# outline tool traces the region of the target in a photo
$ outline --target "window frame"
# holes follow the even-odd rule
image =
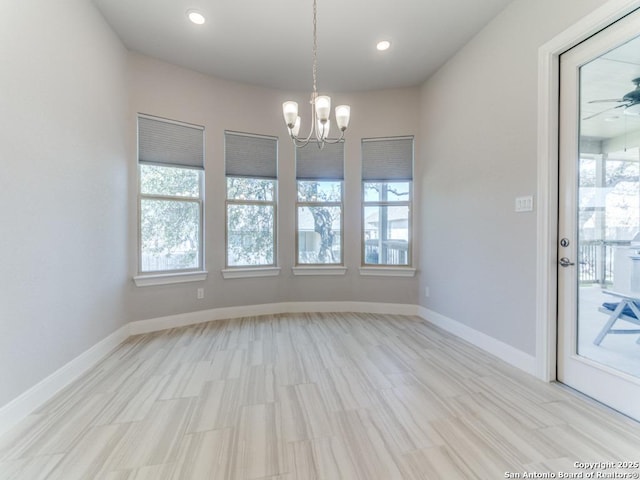
[[[224,130],[224,176],[225,180],[224,247],[224,267],[222,271],[223,278],[240,278],[274,276],[279,274],[278,233],[279,171],[278,167],[279,149],[279,138],[276,136],[228,130]],[[272,227],[273,235],[272,242],[273,256],[271,264],[229,265],[229,210],[232,205],[245,206],[272,206],[273,210]],[[273,191],[272,200],[234,199],[229,199],[229,178],[239,178],[271,181],[273,185]]]
[[[186,167],[159,165],[162,168],[178,168],[198,171],[198,179],[199,197],[188,197],[171,195],[145,194],[142,193],[142,167],[145,165],[138,163],[138,270],[138,276],[152,276],[204,272],[204,256],[205,252],[204,239],[204,171]],[[194,203],[198,204],[199,215],[198,248],[198,266],[193,268],[164,270],[156,270],[142,271],[142,204],[143,200],[177,201],[185,203]]]
[[[277,219],[278,179],[266,179],[259,177],[236,177],[225,175],[225,270],[267,269],[277,267],[278,263],[278,244]],[[273,262],[269,264],[235,265],[229,265],[229,233],[228,229],[229,209],[230,205],[249,206],[273,206],[273,218],[272,222],[273,234]],[[229,199],[229,188],[227,180],[230,178],[247,178],[255,180],[268,180],[273,182],[274,189],[271,201],[251,200],[243,200]]]
[[[207,280],[207,274],[205,260],[205,132],[204,126],[138,112],[136,116],[137,152],[137,216],[137,274],[133,278],[136,286],[140,287]],[[198,205],[198,265],[191,268],[185,268],[165,270],[153,270],[143,271],[142,258],[142,206],[144,200],[169,201],[185,203],[194,203]],[[167,125],[173,125],[199,131],[198,143],[193,143],[194,138],[186,145],[197,148],[185,151],[191,156],[184,157],[180,155],[176,158],[156,157],[157,151],[144,149],[144,160],[141,161],[141,120],[157,122]],[[152,165],[163,168],[175,168],[187,170],[194,170],[198,172],[198,197],[191,197],[142,192],[142,168],[146,165]],[[153,135],[153,130],[144,129],[145,139],[143,145],[148,146],[149,135]],[[171,132],[180,137],[176,132]]]
[[[305,148],[295,148],[295,193],[296,197],[295,206],[295,219],[294,226],[295,244],[294,253],[295,257],[292,272],[296,275],[342,275],[346,272],[344,244],[345,186],[344,178],[345,164],[345,141],[336,139],[330,143],[322,144],[315,140],[311,140]],[[340,262],[332,263],[301,263],[300,258],[300,211],[301,207],[315,208],[320,207],[340,207]],[[340,200],[327,202],[319,201],[300,200],[300,182],[327,182],[340,183]]]
[[[367,181],[363,180],[361,184],[362,192],[362,214],[361,237],[361,268],[411,268],[413,260],[412,249],[413,251],[413,240],[412,236],[413,232],[413,224],[412,220],[413,212],[412,204],[413,198],[413,180],[395,181]],[[391,207],[394,206],[406,206],[408,210],[407,219],[407,264],[396,264],[366,263],[366,242],[365,233],[366,219],[365,212],[367,207]],[[366,201],[366,191],[365,184],[377,183],[385,185],[391,183],[407,183],[409,188],[408,200],[404,201],[386,201],[382,200],[372,201]]]
[[[412,134],[404,136],[398,136],[367,138],[361,139],[361,256],[361,274],[374,275],[383,275],[385,271],[392,276],[404,276],[415,273],[413,266],[413,208],[415,153],[415,138]],[[365,212],[367,207],[391,207],[394,206],[406,206],[408,210],[407,215],[407,264],[394,264],[366,263],[366,240],[365,235],[366,219]],[[375,183],[385,185],[395,183],[407,183],[409,191],[407,201],[392,201],[380,199],[373,201],[366,201],[366,185]],[[380,157],[380,150],[377,152],[369,150],[367,158],[374,163],[365,165],[365,152],[364,143],[387,142],[382,148],[391,148],[389,142],[402,141],[410,141],[410,166],[403,162],[408,156],[402,155],[403,150],[394,152],[400,156]],[[388,158],[395,160],[394,162],[387,162]],[[381,157],[385,162],[380,162]]]
[[[295,230],[295,267],[313,267],[317,268],[324,267],[344,267],[345,263],[344,258],[344,179],[316,179],[310,180],[300,179],[296,179]],[[300,207],[320,207],[318,206],[333,207],[340,207],[340,263],[301,263],[299,256],[299,240],[300,236],[299,225],[299,215]],[[340,184],[340,201],[321,202],[315,201],[300,201],[299,190],[299,182],[331,182]]]

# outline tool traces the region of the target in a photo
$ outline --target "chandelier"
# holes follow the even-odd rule
[[[300,148],[305,147],[314,138],[321,150],[326,143],[332,144],[340,142],[344,137],[344,133],[348,126],[350,115],[350,105],[340,105],[335,108],[336,125],[340,132],[340,138],[329,140],[329,135],[331,124],[329,117],[331,109],[331,97],[324,95],[318,95],[317,88],[317,0],[313,0],[313,90],[310,101],[312,112],[312,119],[309,134],[305,137],[299,136],[301,119],[298,115],[298,103],[293,101],[287,101],[283,103],[283,116],[291,138],[295,147]]]

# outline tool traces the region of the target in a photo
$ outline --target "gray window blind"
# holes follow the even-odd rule
[[[335,144],[325,144],[322,150],[318,148],[317,142],[310,142],[306,147],[302,148],[296,149],[296,178],[299,180],[343,180],[344,176],[344,142],[342,141]]]
[[[159,118],[152,118],[145,116],[138,116],[138,157],[140,163],[167,166],[186,167],[200,169],[204,169],[204,127],[176,122]]]
[[[365,181],[403,181],[412,180],[413,162],[413,137],[390,137],[388,138],[371,138],[362,140],[362,179]]]
[[[278,153],[277,146],[277,137],[248,134],[236,132],[225,131],[225,156],[226,176],[260,178],[277,179],[277,157]]]

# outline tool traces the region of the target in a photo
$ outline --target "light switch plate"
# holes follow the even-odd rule
[[[529,212],[533,211],[533,196],[529,195],[531,196],[526,196],[516,197],[515,202],[515,212]]]

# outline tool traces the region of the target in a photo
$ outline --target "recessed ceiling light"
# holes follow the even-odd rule
[[[376,48],[380,51],[384,51],[389,49],[391,44],[390,41],[385,40],[377,43]]]
[[[204,24],[206,20],[203,14],[196,10],[187,10],[187,15],[190,21],[195,24],[200,25]]]

